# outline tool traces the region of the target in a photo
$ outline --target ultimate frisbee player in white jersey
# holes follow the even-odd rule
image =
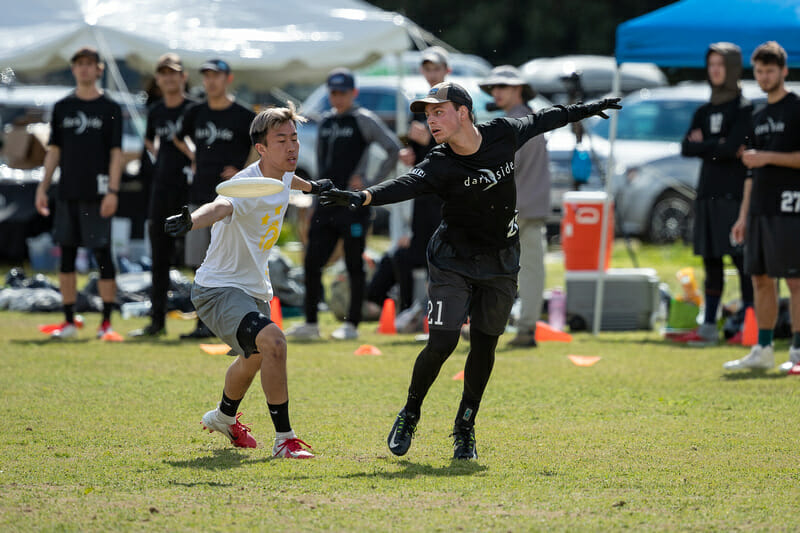
[[[204,261],[197,271],[192,291],[192,299],[200,319],[238,355],[227,371],[222,399],[217,408],[206,413],[202,420],[204,428],[225,434],[236,447],[254,448],[257,444],[248,427],[239,422],[238,407],[256,374],[261,370],[261,383],[276,432],[273,457],[310,458],[309,446],[295,436],[289,421],[286,363],[287,346],[283,331],[270,320],[269,302],[273,295],[268,269],[269,253],[279,236],[289,199],[289,188],[315,194],[332,186],[328,180],[309,182],[294,175],[299,149],[295,122],[306,120],[297,114],[293,105],[286,108],[269,108],[259,113],[250,126],[250,137],[261,158],[230,179],[269,177],[281,181],[286,188],[273,195],[248,198],[220,196],[191,213],[185,207],[182,213],[166,219],[165,232],[178,237],[191,230],[211,226],[211,241]]]

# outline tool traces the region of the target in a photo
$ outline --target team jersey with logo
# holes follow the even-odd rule
[[[753,107],[748,100],[741,96],[731,101],[715,105],[708,103],[703,105],[695,112],[689,132],[697,129],[701,130],[703,137],[702,142],[691,142],[685,137],[682,144],[682,152],[683,156],[698,157],[703,159],[697,190],[697,199],[724,197],[741,200],[746,171],[737,154],[740,146],[746,146],[752,126],[752,117]]]
[[[61,170],[58,191],[59,198],[65,200],[81,200],[94,201],[107,193],[111,149],[120,148],[122,143],[122,111],[120,106],[104,94],[92,100],[83,100],[77,97],[74,92],[55,104],[52,114],[50,144],[59,147],[61,151],[59,165]]]
[[[371,204],[378,205],[393,203],[433,192],[443,199],[442,215],[443,219],[437,234],[450,243],[464,256],[506,248],[518,241],[518,233],[514,171],[516,150],[532,137],[567,124],[568,111],[555,106],[521,118],[504,117],[477,126],[482,138],[479,149],[475,153],[465,156],[456,154],[447,144],[438,145],[429,152],[428,156],[405,175],[369,188],[372,195]]]
[[[178,106],[168,108],[162,99],[152,105],[147,115],[146,138],[152,142],[158,141],[158,152],[154,166],[153,179],[153,184],[156,188],[177,186],[186,188],[188,181],[188,176],[191,171],[191,162],[187,156],[176,147],[173,141],[182,129],[182,117],[187,107],[196,102],[185,98]]]
[[[763,167],[752,169],[753,184],[751,194],[750,215],[775,215],[800,216],[800,169],[768,165]],[[768,105],[754,114],[753,123],[752,148],[759,150],[782,152],[793,152],[800,151],[800,97],[791,91],[780,101]]]
[[[352,175],[359,175],[365,179],[369,145],[374,142],[378,144],[386,151],[387,155],[377,172],[375,179],[380,182],[395,167],[400,147],[400,143],[377,116],[368,110],[355,106],[343,113],[327,112],[320,123],[317,144],[318,175],[322,178],[330,179],[338,189],[347,189]]]
[[[284,191],[274,195],[251,198],[224,197],[233,207],[233,214],[214,224],[211,229],[211,241],[204,261],[196,272],[195,281],[205,287],[236,287],[253,297],[267,301],[271,300],[273,293],[268,270],[268,261],[271,250],[278,239],[288,205],[291,185],[294,174],[290,172],[283,175]],[[256,161],[230,179],[264,177]]]
[[[249,129],[255,114],[250,110],[235,102],[225,109],[219,110],[212,110],[205,101],[187,108],[182,120],[181,138],[189,136],[195,145],[196,172],[190,190],[190,202],[199,205],[215,199],[215,186],[222,181],[221,174],[225,166],[232,166],[238,169],[243,169],[248,157],[251,145]]]

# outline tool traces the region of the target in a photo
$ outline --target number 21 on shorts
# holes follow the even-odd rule
[[[428,303],[427,318],[429,326],[432,325],[440,326],[443,325],[442,317],[443,305],[443,301],[439,300],[434,302],[429,300]]]
[[[781,194],[780,213],[796,213],[800,212],[800,191],[783,191]]]

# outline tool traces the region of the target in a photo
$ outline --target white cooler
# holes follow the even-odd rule
[[[647,268],[631,269],[608,269],[605,274],[602,312],[600,329],[607,331],[640,330],[653,329],[659,305],[659,279],[654,269]],[[567,321],[571,330],[591,329],[593,325],[596,282],[599,274],[595,271],[565,271],[567,297],[566,302]]]

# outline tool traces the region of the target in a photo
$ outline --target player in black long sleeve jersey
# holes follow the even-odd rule
[[[603,109],[621,109],[618,97],[584,105],[556,106],[522,118],[501,118],[475,126],[471,98],[464,88],[454,83],[446,82],[434,86],[426,97],[412,103],[411,112],[425,112],[430,130],[438,145],[409,173],[358,192],[331,190],[321,195],[321,205],[347,205],[353,209],[369,204],[382,205],[406,200],[433,192],[443,199],[443,221],[431,239],[427,251],[429,267],[428,302],[429,341],[416,360],[405,406],[398,414],[388,438],[389,449],[396,455],[404,455],[408,450],[420,416],[423,400],[445,361],[457,346],[461,326],[469,315],[471,322],[471,343],[465,366],[464,389],[454,426],[454,459],[476,459],[474,421],[494,363],[494,352],[499,337],[504,331],[517,290],[517,273],[519,269],[519,250],[514,169],[515,151],[531,137],[593,115],[605,116]]]

